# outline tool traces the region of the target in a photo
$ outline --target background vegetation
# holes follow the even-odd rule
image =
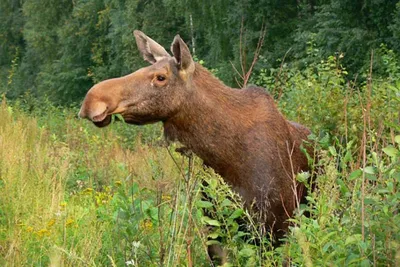
[[[242,46],[245,50],[244,62],[250,62],[259,38],[260,30],[265,26],[266,34],[260,60],[254,69],[256,73],[263,69],[270,73],[270,68],[280,67],[283,57],[289,66],[304,69],[311,63],[335,55],[344,55],[342,62],[346,67],[349,74],[346,79],[351,80],[369,68],[371,49],[378,49],[382,43],[398,55],[400,51],[400,5],[397,0],[293,0],[288,1],[268,0],[254,1],[250,0],[232,1],[225,0],[207,1],[157,0],[148,1],[140,0],[131,1],[121,0],[5,0],[0,2],[0,54],[0,76],[1,92],[7,92],[8,97],[14,98],[28,91],[36,97],[48,97],[57,104],[74,103],[80,100],[93,84],[106,78],[123,76],[144,65],[136,49],[132,31],[138,29],[153,37],[167,48],[177,32],[186,40],[197,58],[205,61],[208,68],[218,69],[218,76],[229,85],[237,86],[231,63],[239,67],[241,28],[243,22]],[[385,75],[382,61],[374,61],[374,72]],[[365,81],[358,76],[357,82]],[[313,54],[308,50],[313,46]]]
[[[0,2],[0,89],[4,96],[0,110],[0,263],[5,266],[201,266],[209,264],[206,253],[207,236],[226,245],[229,251],[230,266],[278,266],[287,261],[293,266],[400,266],[400,109],[400,30],[400,4],[395,1],[372,0],[368,1],[223,1],[152,1],[94,0],[88,1],[8,0]],[[315,171],[298,175],[297,179],[304,182],[310,174],[316,179],[316,190],[308,194],[309,205],[300,207],[284,245],[272,250],[268,237],[260,236],[254,223],[237,198],[212,170],[204,170],[199,159],[190,160],[175,153],[175,145],[165,146],[160,125],[137,127],[116,123],[100,131],[88,122],[75,119],[79,102],[91,85],[103,79],[127,74],[145,64],[138,54],[132,34],[132,29],[141,29],[167,47],[178,32],[187,40],[196,57],[228,84],[236,86],[237,77],[230,63],[240,65],[240,34],[242,21],[244,32],[242,46],[246,48],[246,61],[250,62],[263,24],[266,28],[265,42],[250,82],[265,87],[276,99],[280,109],[287,117],[310,127],[314,133],[311,137],[320,160],[313,164]],[[199,198],[200,191],[208,192],[209,202]],[[205,216],[203,208],[215,213],[212,218]],[[210,232],[203,231],[208,225],[213,227]]]

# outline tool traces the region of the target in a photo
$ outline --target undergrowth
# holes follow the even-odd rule
[[[273,249],[268,236],[260,235],[257,225],[243,206],[238,196],[211,170],[205,169],[198,158],[186,158],[175,152],[176,145],[165,145],[160,124],[138,127],[115,123],[104,129],[98,129],[86,121],[77,120],[77,108],[57,108],[46,102],[38,102],[28,95],[16,102],[8,103],[3,100],[0,110],[0,247],[0,265],[7,266],[205,266],[210,264],[207,254],[207,244],[222,243],[228,250],[229,266],[280,266],[285,263],[294,266],[400,266],[400,191],[400,160],[399,109],[400,103],[399,66],[389,50],[383,47],[375,55],[387,63],[387,78],[374,77],[373,70],[365,74],[367,83],[359,85],[345,81],[346,71],[340,63],[340,57],[331,57],[302,71],[284,68],[261,72],[253,82],[269,88],[287,117],[311,127],[314,133],[308,141],[314,144],[319,160],[313,163],[313,172],[297,175],[299,180],[306,181],[308,176],[315,178],[315,188],[308,196],[308,204],[299,208],[282,246]]]

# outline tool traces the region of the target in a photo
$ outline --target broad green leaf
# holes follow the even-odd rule
[[[342,194],[344,194],[349,191],[348,187],[346,185],[343,181],[342,179],[337,179],[337,183],[340,187],[340,190]]]
[[[238,209],[236,210],[231,214],[229,218],[231,219],[235,219],[239,217],[244,213],[243,209]]]
[[[212,239],[216,239],[220,236],[218,231],[215,231],[215,232],[208,234],[208,237]]]
[[[361,177],[362,174],[362,170],[359,169],[354,171],[349,175],[349,180],[353,180],[358,178]]]
[[[255,251],[253,249],[249,248],[243,248],[243,249],[239,251],[239,256],[246,257],[250,257],[254,255],[255,253]]]
[[[398,144],[400,144],[400,135],[396,135],[398,136],[395,136],[395,142]]]
[[[139,186],[138,183],[134,182],[136,183],[133,183],[131,187],[130,186],[129,194],[132,195],[136,194],[139,190]]]
[[[384,153],[391,157],[395,157],[396,156],[400,153],[399,152],[395,147],[391,146],[388,146],[382,149]]]
[[[374,199],[370,198],[365,198],[364,201],[364,203],[368,205],[369,204],[374,204],[376,201]]]
[[[208,187],[212,189],[213,190],[215,190],[216,189],[218,185],[218,181],[215,179],[213,179],[209,181],[209,183]]]
[[[234,237],[235,238],[239,238],[243,236],[249,236],[250,234],[245,232],[239,231],[238,232]]]
[[[219,222],[216,220],[210,218],[206,216],[204,216],[201,218],[203,222],[209,225],[213,226],[217,226],[219,227],[221,225],[220,222]]]
[[[334,146],[329,146],[329,150],[331,154],[331,155],[336,156],[337,156],[337,152]]]
[[[351,161],[352,160],[352,156],[350,151],[347,151],[344,157],[343,158],[343,162],[346,163]]]
[[[230,206],[232,203],[233,202],[228,199],[224,199],[221,204],[221,208],[222,207]]]
[[[151,207],[149,210],[149,214],[152,220],[157,221],[158,221],[159,217],[158,219],[158,208],[156,207]]]
[[[364,168],[364,172],[368,174],[375,174],[375,170],[374,167],[370,166],[368,166]]]
[[[370,259],[365,259],[361,261],[360,266],[362,267],[366,267],[371,266],[371,264],[369,260]]]
[[[199,200],[200,201],[196,201],[196,206],[200,208],[209,208],[213,206],[214,205],[210,202],[209,201],[205,201]]]
[[[360,241],[361,239],[361,234],[354,234],[356,235],[351,235],[346,238],[345,243],[346,246],[350,244],[356,243]]]

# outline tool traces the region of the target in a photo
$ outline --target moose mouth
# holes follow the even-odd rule
[[[107,115],[101,120],[92,120],[93,124],[98,127],[100,128],[108,126],[112,121],[112,115]],[[124,122],[129,124],[136,125],[144,125],[154,123],[158,121],[154,120],[156,121],[147,121],[129,117],[128,118],[124,118]],[[120,118],[116,117],[113,119],[116,121],[122,121]]]
[[[109,115],[105,114],[103,118],[99,120],[94,118],[93,117],[92,123],[93,121],[94,125],[101,128],[107,126],[111,123],[112,119],[112,115]]]
[[[113,121],[113,115],[117,114],[121,115],[123,119],[117,116],[114,119],[116,121],[122,121],[129,124],[138,125],[142,125],[151,124],[160,121],[159,119],[154,119],[152,120],[148,118],[145,115],[133,114],[130,112],[118,112],[118,110],[115,111],[110,113],[108,108],[105,111],[98,115],[92,117],[91,121],[92,121],[94,125],[101,128],[107,126]]]
[[[108,113],[108,108],[107,108],[100,114],[92,117],[92,122],[98,127],[104,127],[110,124],[112,119],[111,115],[109,114]]]

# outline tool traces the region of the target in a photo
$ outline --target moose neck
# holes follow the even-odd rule
[[[236,130],[243,128],[244,124],[251,123],[250,119],[245,117],[251,103],[248,98],[243,97],[242,90],[236,90],[226,86],[205,69],[197,64],[195,72],[193,76],[191,92],[185,101],[180,110],[175,116],[164,122],[164,128],[167,139],[172,140],[177,140],[197,154],[206,164],[214,169],[223,176],[228,176],[233,177],[238,175],[235,171],[231,169],[230,164],[238,155],[237,151],[243,144],[238,143],[241,138],[237,138],[241,133]]]

